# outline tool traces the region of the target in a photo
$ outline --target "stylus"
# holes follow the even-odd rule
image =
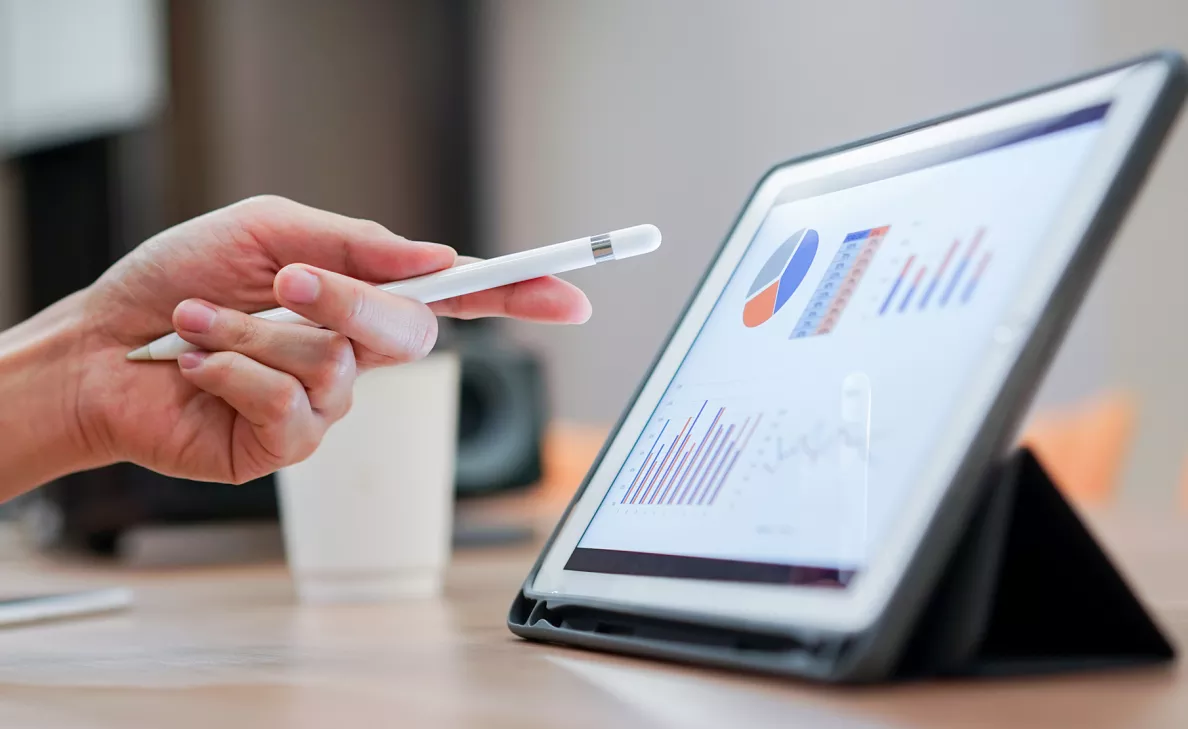
[[[434,273],[377,286],[382,290],[429,303],[540,277],[579,269],[610,261],[633,257],[654,251],[661,245],[661,233],[655,225],[645,224],[462,265]],[[175,333],[171,333],[127,354],[129,360],[174,360],[183,353],[197,349]],[[273,321],[298,323],[313,326],[318,325],[285,308],[277,308],[253,314],[254,316]]]
[[[131,590],[124,588],[105,588],[69,593],[44,595],[0,601],[0,626],[6,626],[76,617],[120,610],[130,607],[133,601]]]

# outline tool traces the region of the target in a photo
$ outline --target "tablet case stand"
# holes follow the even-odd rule
[[[735,629],[700,627],[681,621],[629,616],[620,610],[548,604],[520,593],[507,620],[513,632],[528,638],[655,657],[842,682],[953,676],[1013,676],[1165,662],[1175,657],[1173,648],[1029,449],[1020,449],[987,479],[980,502],[916,620],[909,622],[907,641],[881,641],[878,636],[813,644],[791,638]],[[856,648],[869,640],[873,644],[901,644],[903,649],[882,665],[856,666],[845,654],[872,652]],[[884,623],[871,631],[896,630]]]
[[[992,488],[988,488],[908,642],[896,674],[905,677],[928,675],[1019,675],[1172,660],[1175,651],[1031,451],[1022,448],[1007,461]]]

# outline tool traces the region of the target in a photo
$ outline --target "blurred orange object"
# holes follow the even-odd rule
[[[1180,488],[1181,507],[1186,510],[1188,510],[1188,456],[1186,456],[1181,473]]]
[[[1031,448],[1066,496],[1079,502],[1091,504],[1105,503],[1113,497],[1122,468],[1129,452],[1137,417],[1137,407],[1133,398],[1125,394],[1111,393],[1091,400],[1071,409],[1041,413],[1025,429],[1021,444]],[[606,426],[561,422],[550,427],[544,443],[545,473],[539,494],[545,500],[562,506],[567,503],[583,480],[609,433]],[[1188,506],[1188,464],[1186,465],[1183,490],[1185,502]]]
[[[1040,414],[1027,427],[1021,440],[1023,445],[1030,447],[1066,496],[1076,501],[1087,504],[1103,504],[1113,499],[1119,477],[1132,443],[1138,409],[1134,398],[1124,393],[1109,393],[1071,409]]]
[[[543,445],[543,460],[544,470],[540,493],[548,501],[556,501],[563,505],[568,502],[582,482],[602,447],[609,433],[609,427],[563,422],[553,424],[548,430]]]

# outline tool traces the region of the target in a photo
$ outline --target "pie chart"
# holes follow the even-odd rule
[[[763,266],[749,290],[743,310],[743,324],[750,329],[766,322],[783,307],[804,279],[815,257],[818,247],[818,236],[817,231],[805,228],[794,233],[777,249]]]

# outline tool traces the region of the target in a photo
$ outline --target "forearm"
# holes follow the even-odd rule
[[[67,473],[100,465],[89,453],[77,415],[77,369],[82,366],[81,352],[87,337],[77,295],[63,300],[29,320],[0,334],[0,502]]]

